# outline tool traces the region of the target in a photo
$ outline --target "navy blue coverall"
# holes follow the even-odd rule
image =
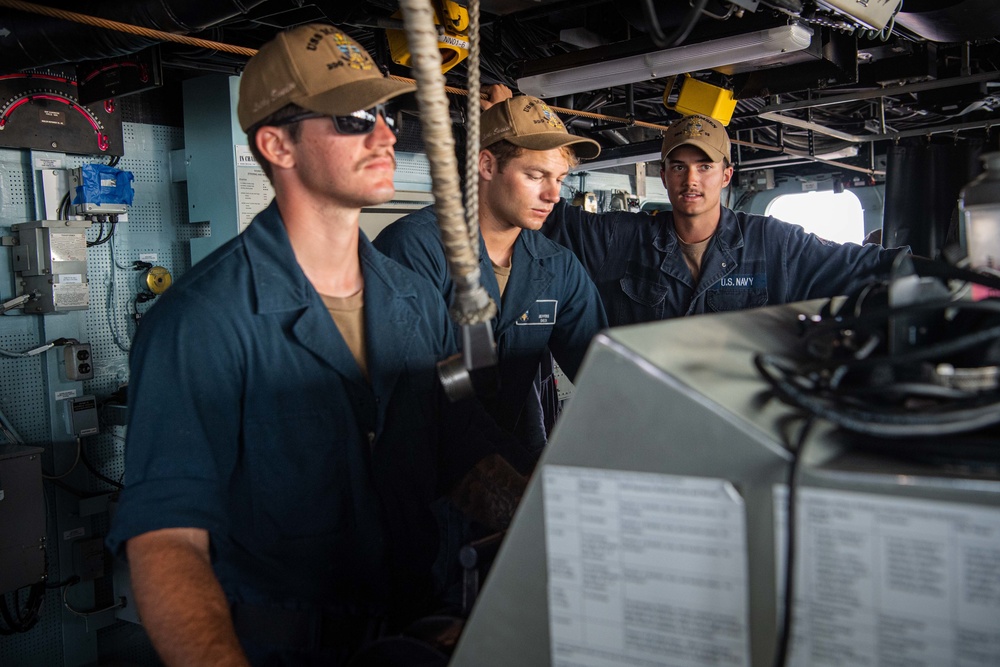
[[[519,439],[524,449],[507,457],[510,462],[523,471],[528,471],[545,443],[547,430],[553,418],[542,409],[541,394],[554,394],[551,373],[541,379],[551,392],[539,391],[536,380],[541,362],[544,368],[550,350],[556,361],[571,379],[575,376],[592,337],[608,324],[596,289],[581,265],[571,253],[536,232],[522,229],[514,246],[511,273],[502,299],[485,243],[480,237],[480,266],[483,284],[499,307],[493,326],[499,360],[500,385],[497,397],[483,401],[499,426]],[[384,229],[374,241],[375,247],[433,282],[449,304],[452,300],[454,287],[449,274],[436,216],[429,207],[406,216]]]
[[[164,528],[200,528],[209,531],[213,569],[231,605],[239,638],[256,665],[283,656],[283,665],[339,664],[388,618],[405,622],[430,602],[439,537],[430,506],[482,458],[508,439],[474,403],[451,404],[442,397],[435,364],[455,351],[453,330],[444,301],[426,280],[382,255],[361,235],[359,250],[364,280],[364,312],[370,383],[366,380],[321,299],[298,265],[277,207],[273,203],[240,235],[197,264],[157,301],[139,328],[132,348],[125,486],[107,543],[120,556],[129,537]]]
[[[653,216],[643,213],[618,212],[594,214],[560,200],[541,230],[547,237],[571,249],[595,281],[612,327],[700,313],[731,311],[853,293],[864,284],[887,275],[895,257],[909,248],[887,250],[875,245],[837,244],[805,232],[802,227],[770,217],[738,212],[723,207],[718,228],[702,259],[700,280],[695,282],[682,254],[670,211]]]

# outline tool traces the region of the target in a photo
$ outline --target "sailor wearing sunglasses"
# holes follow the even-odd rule
[[[385,104],[415,87],[382,76],[367,51],[334,26],[312,24],[279,34],[248,62],[241,81],[238,115],[256,158],[274,185],[275,199],[242,234],[199,263],[167,292],[144,320],[132,348],[125,486],[108,545],[128,557],[139,611],[156,649],[167,665],[340,665],[370,640],[414,618],[428,601],[439,536],[427,506],[446,491],[474,503],[469,470],[488,471],[495,483],[491,500],[478,505],[509,519],[525,482],[494,454],[504,437],[472,401],[455,407],[442,400],[434,364],[455,352],[454,337],[443,299],[430,283],[375,251],[358,228],[360,209],[392,198],[396,117]]]

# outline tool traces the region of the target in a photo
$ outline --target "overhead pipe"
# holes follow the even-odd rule
[[[80,3],[63,1],[44,6],[16,0],[0,0],[0,6],[19,12],[5,12],[0,19],[0,68],[8,72],[57,64],[103,59],[135,53],[162,41],[153,37],[128,33],[106,26],[79,23],[57,16],[70,13],[69,9],[78,8]],[[88,3],[88,14],[100,23],[100,19],[181,35],[197,33],[247,12],[266,0],[227,0],[211,2],[200,0],[144,0],[137,2],[119,2],[115,0],[107,0],[99,3]]]

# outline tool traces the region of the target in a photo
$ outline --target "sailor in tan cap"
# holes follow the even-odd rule
[[[487,408],[501,427],[518,439],[518,448],[507,457],[522,473],[531,471],[560,409],[552,362],[553,356],[571,379],[576,374],[591,338],[608,324],[595,287],[571,252],[545,238],[537,231],[560,198],[562,182],[577,159],[596,157],[601,148],[595,141],[569,133],[559,116],[542,99],[526,96],[512,97],[507,87],[494,87],[490,92],[492,105],[482,114],[479,162],[478,208],[480,231],[480,268],[484,285],[500,309],[493,323],[500,379],[498,394],[487,402]],[[409,215],[386,228],[375,240],[376,248],[431,279],[450,302],[453,290],[434,211],[428,208]],[[459,540],[475,537],[458,526]],[[452,578],[443,583],[457,586]]]
[[[394,195],[394,118],[383,105],[414,87],[384,78],[364,48],[335,26],[310,24],[279,34],[248,62],[241,84],[238,114],[255,154],[274,184],[275,199],[247,228],[185,274],[153,307],[134,340],[129,395],[130,414],[125,485],[108,544],[118,554],[127,553],[139,612],[157,651],[167,665],[343,665],[368,642],[424,613],[432,602],[431,568],[438,551],[438,531],[428,507],[443,492],[456,488],[456,497],[482,508],[504,507],[508,520],[525,482],[493,453],[504,435],[476,404],[452,405],[442,398],[434,363],[456,352],[445,303],[431,284],[373,249],[358,227],[361,207],[387,202]],[[469,485],[467,471],[488,461],[495,502]],[[422,664],[445,664],[443,654],[426,655],[410,644],[411,659]],[[479,520],[504,526],[500,515],[479,513]]]
[[[575,375],[591,338],[607,323],[595,288],[572,253],[545,238],[537,231],[560,199],[562,181],[579,159],[597,157],[601,146],[591,139],[570,134],[557,114],[541,99],[523,95],[511,97],[507,87],[492,87],[489,94],[499,98],[481,116],[481,150],[479,154],[478,212],[481,236],[480,262],[484,285],[500,309],[494,324],[494,335],[498,348],[500,383],[499,396],[489,406],[499,425],[520,438],[524,449],[510,459],[523,471],[530,471],[558,411],[548,349],[571,378]],[[374,242],[378,249],[430,278],[450,301],[453,290],[433,209],[427,208],[402,218],[382,231]],[[547,391],[539,383],[553,389],[553,400],[540,403]],[[546,367],[540,381],[537,377],[540,361]]]
[[[583,262],[599,290],[612,326],[707,312],[732,311],[850,293],[875,278],[886,275],[898,250],[886,250],[876,246],[839,245],[806,233],[802,227],[768,217],[730,209],[722,205],[722,193],[732,180],[731,143],[725,127],[717,119],[693,114],[674,121],[665,132],[661,153],[661,176],[673,209],[655,216],[627,212],[592,214],[563,203],[555,207],[542,230],[547,236],[572,249]]]
[[[661,176],[670,198],[677,236],[682,243],[693,247],[697,250],[684,256],[695,259],[691,264],[693,271],[700,271],[700,260],[708,241],[715,232],[721,217],[721,195],[732,179],[733,169],[730,163],[731,144],[727,132],[720,122],[707,116],[693,115],[672,123],[664,137],[661,152]]]

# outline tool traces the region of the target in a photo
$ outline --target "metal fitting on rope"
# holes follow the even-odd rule
[[[491,322],[487,320],[476,324],[466,324],[462,326],[462,351],[442,361],[437,364],[439,378],[446,395],[453,402],[478,396],[488,396],[495,395],[498,387],[498,376],[496,362],[496,350]]]

